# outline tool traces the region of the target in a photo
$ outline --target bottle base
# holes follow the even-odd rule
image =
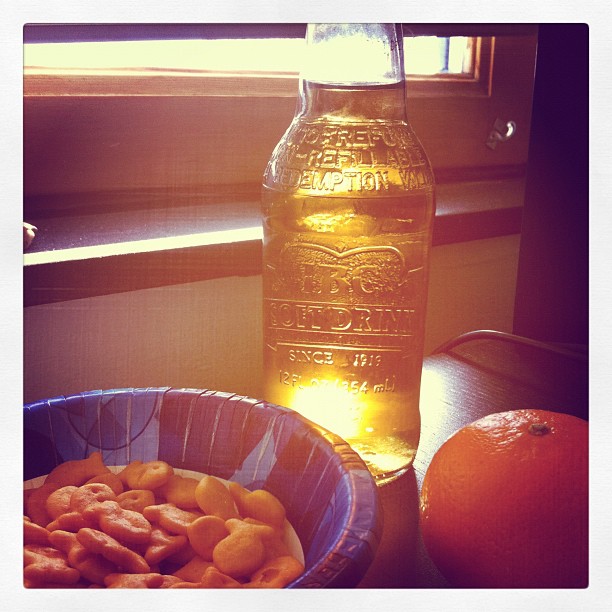
[[[415,444],[411,444],[399,436],[386,436],[381,438],[350,440],[346,440],[353,449],[363,459],[376,482],[379,486],[395,480],[407,472],[412,465],[417,450]]]

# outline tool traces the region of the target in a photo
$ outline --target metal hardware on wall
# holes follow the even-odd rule
[[[498,118],[497,118],[490,133],[489,133],[486,144],[490,149],[495,150],[499,142],[504,142],[510,139],[516,132],[517,127],[515,122],[510,120],[506,122]]]

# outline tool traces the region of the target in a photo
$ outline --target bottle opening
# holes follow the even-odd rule
[[[403,78],[402,56],[394,26],[389,24],[349,24],[309,24],[306,37],[309,49],[306,58],[306,63],[302,71],[302,78],[313,83],[347,85],[357,84],[364,85],[391,84],[401,82]]]

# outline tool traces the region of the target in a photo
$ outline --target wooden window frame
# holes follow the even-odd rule
[[[144,184],[162,189],[182,182],[186,189],[206,186],[226,193],[232,184],[248,185],[251,193],[256,193],[266,160],[294,114],[298,75],[278,74],[119,72],[79,73],[24,70],[24,135],[25,197],[62,195],[118,190],[141,189]],[[518,36],[506,25],[501,34],[479,38],[481,64],[477,67],[479,78],[466,83],[456,78],[425,79],[409,78],[408,101],[410,118],[431,159],[438,180],[465,180],[521,174],[526,164],[529,132],[531,91],[529,79],[533,78],[537,29],[517,26]],[[238,175],[222,165],[217,168],[202,146],[173,140],[172,134],[163,137],[164,124],[173,130],[204,137],[207,120],[212,130],[206,139],[215,150],[228,146],[233,159],[242,154]],[[486,146],[487,137],[497,118],[517,122],[516,136],[493,151]],[[237,116],[250,112],[248,141],[255,144],[252,151],[245,148],[223,108],[231,108]],[[150,121],[141,121],[142,130],[127,129],[125,124],[104,119],[105,106],[120,119],[122,111],[129,117],[137,104],[140,118],[149,115]],[[197,167],[208,168],[200,177],[194,173],[173,178],[160,171],[158,160],[171,158],[177,168]],[[51,138],[61,151],[55,164],[52,155],[43,160],[40,153]],[[137,170],[132,176],[147,175],[147,181],[130,181],[124,169],[132,164]],[[59,130],[48,124],[50,118],[69,117]],[[120,143],[110,157],[104,143]],[[146,124],[155,125],[156,130],[147,130]],[[82,163],[89,156],[90,165]]]

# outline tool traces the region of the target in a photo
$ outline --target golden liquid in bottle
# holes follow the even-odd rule
[[[375,478],[382,482],[402,474],[411,464],[417,451],[420,429],[419,401],[431,229],[434,207],[433,177],[427,158],[407,122],[399,120],[372,120],[365,118],[380,115],[377,109],[398,95],[395,87],[381,86],[352,89],[318,86],[314,95],[329,112],[296,119],[274,153],[264,179],[263,196],[264,230],[264,399],[291,408],[344,438],[363,458]]]

